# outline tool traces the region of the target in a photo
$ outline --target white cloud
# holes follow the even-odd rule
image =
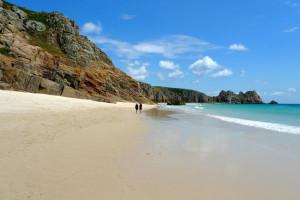
[[[291,33],[296,31],[300,28],[297,26],[290,28],[283,31],[283,32],[287,33]]]
[[[131,20],[137,17],[135,16],[137,15],[127,14],[123,14],[119,17],[123,20],[127,20],[125,21]]]
[[[82,32],[86,34],[100,34],[102,31],[102,27],[100,23],[94,24],[96,23],[90,22],[88,22],[84,24],[82,28]]]
[[[220,66],[219,64],[210,57],[208,56],[202,57],[204,58],[199,59],[191,65],[189,67],[192,71],[193,74],[199,75],[203,75],[209,73],[214,70],[219,68]]]
[[[138,61],[133,61],[135,62],[128,63],[127,70],[128,70],[128,74],[134,78],[135,79],[141,81],[145,80],[148,76],[149,74],[147,68],[149,65],[149,63],[141,63]]]
[[[172,72],[168,72],[168,77],[171,78],[182,78],[184,77],[184,73],[181,71],[180,66],[172,61],[164,60],[163,60],[159,62],[159,67],[166,70],[167,70]]]
[[[218,48],[217,46],[205,41],[190,36],[184,35],[170,35],[157,39],[148,41],[140,42],[132,44],[128,42],[113,39],[100,35],[97,36],[91,36],[89,37],[92,41],[111,51],[115,52],[118,56],[127,58],[131,59],[135,59],[145,55],[154,54],[160,55],[167,58],[172,58],[180,56],[195,54]]]
[[[177,69],[173,71],[169,73],[168,72],[168,77],[171,78],[183,78],[184,76],[184,74],[181,70]]]
[[[293,93],[297,92],[297,89],[295,88],[288,88],[287,91],[291,93]]]
[[[226,68],[213,74],[212,77],[218,78],[219,77],[228,77],[232,75],[234,73],[232,71]]]
[[[241,77],[245,77],[246,73],[245,69],[241,69],[240,77],[241,75]]]
[[[159,66],[164,69],[173,70],[180,68],[178,67],[180,66],[175,63],[171,61],[163,60],[159,62]]]
[[[134,44],[133,49],[136,51],[141,53],[160,54],[164,54],[165,50],[164,46],[156,44],[146,43],[140,43],[135,45]]]
[[[246,51],[249,49],[247,47],[240,43],[239,44],[235,43],[236,44],[233,44],[229,46],[229,50],[238,51]]]

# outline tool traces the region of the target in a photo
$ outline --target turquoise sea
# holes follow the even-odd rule
[[[241,105],[219,104],[187,104],[186,106],[182,106],[178,107],[174,106],[168,106],[165,108],[179,110],[189,113],[204,115],[224,121],[232,123],[266,129],[274,131],[289,133],[294,134],[300,134],[300,104],[288,104],[270,105],[266,104],[258,105]]]

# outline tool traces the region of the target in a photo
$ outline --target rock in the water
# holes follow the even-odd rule
[[[46,30],[46,26],[42,23],[34,20],[28,20],[26,23],[26,28],[29,30],[33,31],[42,32]]]
[[[268,104],[274,104],[274,105],[279,103],[273,100]]]

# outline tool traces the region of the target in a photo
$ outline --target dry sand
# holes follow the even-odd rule
[[[127,187],[122,177],[122,171],[119,164],[126,153],[139,138],[139,133],[144,132],[143,115],[136,114],[131,103],[109,104],[83,100],[36,94],[7,91],[0,91],[0,199],[6,200],[45,199],[53,200],[100,199],[122,199]],[[144,109],[149,109],[155,106],[145,105]]]

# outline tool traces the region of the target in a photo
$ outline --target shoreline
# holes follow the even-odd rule
[[[146,108],[145,112],[136,114],[132,104],[110,105],[91,102],[84,100],[79,103],[67,98],[61,102],[61,98],[55,96],[41,102],[39,98],[29,98],[27,103],[20,98],[7,102],[6,112],[0,112],[0,199],[12,200],[16,199],[47,200],[57,199],[66,200],[98,199],[121,200],[151,200],[155,199],[159,200],[170,199],[176,200],[189,199],[194,200],[198,199],[215,200],[219,199],[232,200],[298,199],[300,195],[298,187],[300,183],[300,137],[292,134],[281,134],[276,132],[230,123],[200,115],[196,117],[188,113],[161,111],[150,106]],[[24,110],[21,105],[28,106],[30,102],[32,111]],[[57,112],[56,108],[64,106],[67,102],[71,104]],[[16,110],[9,110],[9,106],[23,110],[17,114]]]

